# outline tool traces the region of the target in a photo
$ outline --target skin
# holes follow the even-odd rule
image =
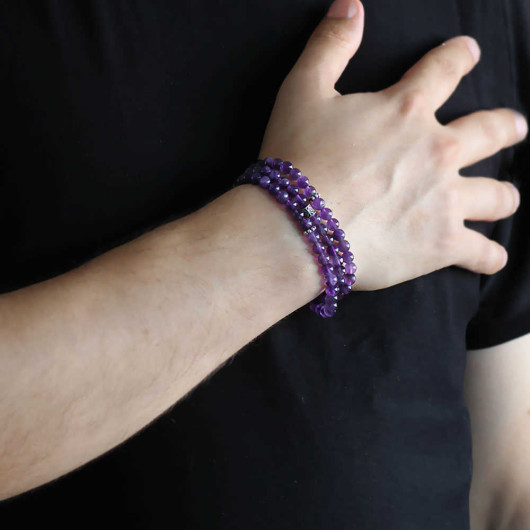
[[[0,499],[12,496],[54,479],[110,450],[143,428],[189,392],[259,334],[318,295],[324,289],[318,268],[300,231],[275,200],[258,187],[244,185],[227,192],[194,213],[160,227],[65,274],[0,297]],[[496,220],[513,214],[519,194],[506,184],[484,177],[462,178],[457,170],[521,140],[526,133],[526,125],[518,136],[514,113],[509,108],[477,112],[441,126],[433,115],[475,63],[466,37],[455,38],[427,53],[398,83],[380,92],[340,95],[333,86],[361,43],[364,20],[363,6],[357,1],[358,13],[353,19],[325,18],[315,30],[303,52],[279,90],[259,155],[286,158],[308,175],[338,219],[354,249],[359,272],[355,290],[378,290],[452,264],[491,275],[504,265],[503,247],[463,225],[463,219]]]

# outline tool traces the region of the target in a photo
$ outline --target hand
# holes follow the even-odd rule
[[[460,81],[476,64],[480,52],[475,39],[460,35],[432,49],[405,73],[399,82],[381,91],[341,95],[333,87],[363,39],[364,11],[359,0],[338,0],[358,7],[354,18],[324,18],[314,31],[300,57],[280,87],[258,157],[278,157],[291,162],[306,175],[339,221],[354,254],[359,276],[353,289],[376,290],[412,279],[450,265],[456,265],[478,273],[492,274],[502,269],[508,256],[502,246],[464,225],[464,220],[494,221],[512,215],[518,206],[519,193],[512,184],[485,177],[461,177],[459,170],[522,140],[528,130],[524,117],[507,108],[479,111],[459,118],[442,127],[433,114],[450,96]]]

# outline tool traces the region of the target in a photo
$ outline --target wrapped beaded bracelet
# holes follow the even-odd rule
[[[356,280],[355,272],[357,268],[353,261],[355,256],[350,252],[350,244],[345,238],[344,231],[339,228],[339,221],[333,217],[332,211],[325,207],[325,202],[310,183],[308,178],[290,163],[281,159],[268,157],[249,166],[236,180],[233,187],[243,184],[254,184],[266,189],[278,200],[300,225],[307,241],[312,245],[312,249],[317,258],[326,286],[325,290],[316,297],[309,305],[310,309],[324,318],[332,317],[337,309],[337,302],[350,292]]]

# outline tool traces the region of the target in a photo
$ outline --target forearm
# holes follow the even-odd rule
[[[67,273],[0,297],[0,426],[0,498],[9,497],[57,477],[89,461],[127,439],[171,406],[238,350],[283,317],[312,300],[323,289],[317,267],[296,224],[265,191],[245,184],[230,191],[190,215],[162,226],[104,254]]]

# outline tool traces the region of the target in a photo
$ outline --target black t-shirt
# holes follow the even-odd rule
[[[470,423],[462,394],[466,350],[500,343],[530,331],[530,273],[528,145],[527,141],[463,170],[462,174],[513,180],[521,190],[522,204],[515,216],[495,223],[465,222],[508,247],[509,266],[493,276],[481,276],[453,266],[381,291],[352,293],[343,300],[335,317],[323,320],[304,306],[267,330],[184,399],[131,439],[85,466],[49,484],[0,504],[0,519],[4,528],[26,528],[51,524],[54,528],[309,529],[468,529],[468,499],[472,470]],[[230,188],[236,177],[256,158],[277,90],[328,7],[329,0],[272,0],[40,1],[6,0],[0,4],[3,140],[1,184],[3,293],[60,274],[164,221],[191,212]],[[475,36],[482,48],[482,59],[436,115],[442,124],[479,109],[509,106],[530,114],[530,10],[526,1],[468,0],[365,0],[366,22],[362,45],[335,88],[342,93],[379,90],[394,82],[429,49],[458,33]]]

